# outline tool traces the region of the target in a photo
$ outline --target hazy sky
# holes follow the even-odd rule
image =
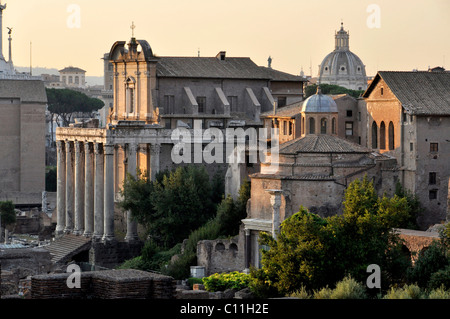
[[[359,56],[365,64],[368,75],[374,75],[377,70],[402,70],[423,69],[440,65],[450,69],[450,0],[230,0],[52,0],[9,0],[3,15],[3,53],[7,59],[7,27],[13,27],[13,61],[16,66],[29,66],[31,41],[33,67],[62,68],[71,65],[86,69],[89,76],[103,76],[102,58],[115,41],[128,40],[131,36],[130,24],[134,21],[136,38],[148,40],[154,53],[161,56],[197,56],[199,48],[201,56],[214,56],[220,51],[227,51],[228,56],[249,56],[256,64],[266,66],[268,57],[272,57],[272,68],[298,75],[301,69],[309,76],[311,64],[313,76],[317,75],[318,67],[324,57],[334,49],[334,32],[340,28],[341,18],[345,29],[350,31],[350,50]]]

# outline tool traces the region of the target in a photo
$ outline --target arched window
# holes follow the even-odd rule
[[[332,134],[336,134],[336,118],[333,117],[332,122]]]
[[[380,149],[386,149],[386,129],[384,121],[382,121],[380,125]]]
[[[394,132],[394,126],[392,120],[389,124],[388,130],[389,140],[389,150],[393,150],[395,149]]]
[[[302,116],[302,134],[305,134],[305,118],[306,117]]]
[[[126,82],[126,112],[129,113],[133,113],[134,111],[134,102],[135,98],[134,94],[135,86],[135,82],[133,78],[131,77],[129,77]]]
[[[321,134],[326,134],[327,132],[327,122],[326,118],[322,118],[321,121]]]
[[[378,136],[378,129],[377,125],[375,121],[373,121],[372,126],[372,147],[373,149],[377,149],[378,147],[378,142],[377,144]]]
[[[309,120],[309,133],[311,134],[315,134],[315,122],[314,118],[311,117]]]

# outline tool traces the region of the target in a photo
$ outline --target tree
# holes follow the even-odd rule
[[[15,223],[16,220],[15,207],[12,201],[0,201],[0,231],[3,224],[4,226],[5,224],[5,230],[7,225]]]
[[[145,226],[149,234],[155,242],[164,247],[171,247],[189,236],[192,230],[196,229],[215,216],[217,204],[212,201],[212,186],[205,168],[197,166],[190,166],[186,167],[179,167],[175,170],[158,176],[154,183],[142,174],[135,178],[129,174],[125,179],[122,192],[123,200],[119,205],[125,210],[130,210],[134,218],[140,223]]]
[[[328,285],[332,286],[341,279],[348,275],[358,281],[364,282],[367,277],[367,265],[376,264],[382,269],[383,285],[404,282],[406,270],[410,265],[410,258],[401,250],[402,242],[398,235],[391,231],[392,227],[396,227],[408,217],[406,199],[397,197],[391,199],[384,197],[379,199],[371,182],[365,176],[362,181],[358,180],[353,181],[346,190],[344,197],[344,214],[323,218],[309,212],[302,207],[297,213],[282,222],[276,241],[270,234],[264,233],[260,235],[260,244],[269,248],[262,251],[262,270],[252,270],[256,290],[266,294],[274,294],[285,295],[295,291],[303,286],[309,289],[319,289]]]
[[[353,97],[355,98],[359,98],[364,92],[364,90],[355,90],[347,89],[347,88],[336,85],[324,84],[320,84],[322,94],[333,94],[331,95],[340,94],[348,94]],[[316,93],[317,89],[317,85],[313,84],[306,87],[305,92],[305,98],[306,98]]]
[[[68,126],[72,119],[73,113],[91,113],[100,109],[104,106],[104,102],[96,98],[89,98],[86,94],[76,91],[68,89],[53,89],[47,88],[46,90],[48,102],[48,110],[51,114],[51,119],[52,121],[59,118],[63,121],[63,126]]]

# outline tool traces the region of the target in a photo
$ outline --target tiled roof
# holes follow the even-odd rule
[[[271,68],[263,67],[259,67],[269,76],[272,81],[277,81],[298,82],[307,82],[308,80],[302,76],[294,75],[280,71]]]
[[[76,67],[69,66],[71,67],[67,67],[61,70],[58,71],[61,72],[78,72],[85,73],[86,71],[80,68]]]
[[[157,67],[157,76],[162,77],[178,77],[201,78],[218,78],[241,79],[262,79],[269,80],[270,76],[262,69],[253,62],[250,58],[228,57],[224,60],[221,60],[215,57],[159,57]]]
[[[336,136],[323,134],[309,134],[302,137],[284,143],[280,145],[279,154],[312,153],[370,153],[370,150],[362,146]]]
[[[405,109],[412,114],[421,115],[450,115],[450,72],[440,72],[414,71],[410,72],[388,71],[379,71],[369,87],[362,97],[368,97],[375,86],[381,77],[386,83]]]
[[[275,116],[273,113],[273,110],[268,111],[261,113],[261,117],[293,117],[301,113],[301,109],[303,101],[301,101],[283,107],[277,108]]]

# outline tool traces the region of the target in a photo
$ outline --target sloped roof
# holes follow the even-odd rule
[[[59,72],[77,72],[86,73],[86,71],[80,68],[76,67],[68,66],[70,67],[67,67],[63,69],[59,70]]]
[[[301,109],[303,101],[299,101],[301,102],[296,102],[289,105],[283,107],[277,108],[275,115],[273,114],[273,110],[268,111],[261,113],[261,117],[293,117],[301,113]]]
[[[284,143],[280,145],[279,154],[312,153],[369,153],[372,151],[364,147],[334,135],[318,134],[309,134],[302,137]]]
[[[223,60],[221,60],[215,57],[159,57],[157,67],[157,76],[162,77],[177,77],[200,78],[217,78],[240,79],[262,79],[269,80],[270,76],[262,69],[258,66],[249,58],[243,57],[228,57]]]
[[[261,66],[260,68],[269,76],[272,81],[276,81],[295,82],[308,82],[308,80],[304,77],[287,73],[270,68]]]
[[[450,72],[438,72],[416,71],[407,72],[401,71],[379,71],[372,82],[369,87],[363,95],[364,98],[369,97],[371,93],[381,78],[385,81],[393,93],[409,113],[417,115],[450,115]]]

